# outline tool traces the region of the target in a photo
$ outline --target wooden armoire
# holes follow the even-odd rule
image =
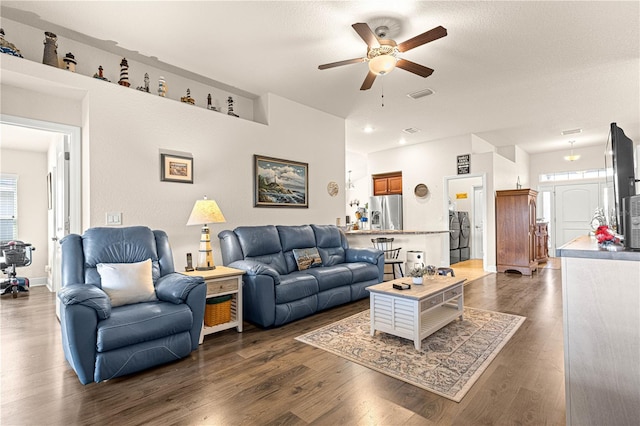
[[[537,191],[529,189],[510,190],[496,191],[496,259],[498,272],[513,271],[518,271],[525,275],[530,275],[537,269],[538,265],[536,258],[536,205]]]

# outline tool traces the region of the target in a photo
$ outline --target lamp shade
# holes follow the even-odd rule
[[[197,200],[193,208],[187,223],[187,225],[201,225],[209,223],[217,223],[226,222],[226,220],[215,200],[210,200],[205,197],[201,200]]]
[[[377,75],[383,75],[388,73],[392,71],[396,66],[397,60],[393,55],[384,54],[371,58],[369,61],[369,67],[370,71]]]

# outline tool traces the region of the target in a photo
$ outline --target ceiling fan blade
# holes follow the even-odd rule
[[[340,61],[321,65],[318,66],[319,69],[322,70],[335,67],[351,64],[363,62],[367,59],[363,58],[355,58],[353,59]]]
[[[370,71],[369,71],[360,89],[361,90],[367,90],[371,88],[373,84],[376,77],[376,74]]]
[[[403,59],[399,59],[396,64],[396,66],[410,72],[425,78],[431,75],[434,71],[434,70],[425,66]]]
[[[443,26],[438,26],[428,31],[403,42],[398,45],[397,48],[399,52],[405,52],[409,50],[427,43],[438,39],[443,37],[447,35],[447,31]]]
[[[379,48],[380,44],[376,36],[370,28],[366,23],[356,23],[352,25],[352,26],[359,36],[364,40],[368,47],[373,48]]]

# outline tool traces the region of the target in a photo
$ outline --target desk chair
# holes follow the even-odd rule
[[[391,272],[389,272],[393,274],[393,279],[396,279],[396,265],[398,269],[400,277],[404,277],[402,266],[403,261],[399,257],[400,252],[401,248],[393,248],[393,244],[394,238],[388,238],[380,237],[378,238],[371,239],[374,247],[384,252],[385,265],[391,265]]]

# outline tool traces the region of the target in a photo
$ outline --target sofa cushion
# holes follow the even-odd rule
[[[274,225],[267,225],[265,226],[257,226],[239,227],[234,230],[243,251],[245,259],[252,259],[266,264],[272,267],[281,274],[285,274],[289,272],[282,250],[277,229]]]
[[[101,278],[102,290],[110,297],[112,307],[143,302],[157,301],[152,274],[152,264],[150,258],[144,261],[132,263],[101,263],[97,264],[97,270]]]
[[[342,240],[343,235],[338,227],[331,225],[311,225],[316,237],[316,244],[319,250],[324,266],[330,266],[340,264],[345,262],[345,247]],[[346,240],[344,244],[346,245]]]
[[[379,270],[378,266],[369,263],[361,262],[354,263],[346,263],[342,265],[350,270],[352,274],[352,283],[355,283],[372,280],[377,280],[378,278]]]
[[[310,269],[306,271],[309,275],[313,275],[316,279],[318,283],[318,287],[320,291],[348,285],[352,283],[352,274],[350,270],[342,265],[337,266],[323,267]]]
[[[140,226],[133,227],[115,228],[98,227],[89,229],[82,235],[82,248],[84,255],[84,282],[94,284],[102,283],[96,267],[98,263],[125,263],[140,262],[150,258],[152,262],[152,271],[154,283],[160,276],[160,269],[155,235],[148,227]]]
[[[316,247],[315,235],[310,225],[291,226],[279,225],[277,228],[283,253],[287,264],[287,273],[300,270],[292,250]]]
[[[275,298],[276,304],[286,303],[304,298],[318,293],[319,290],[317,281],[315,277],[304,272],[293,272],[293,273],[281,276],[281,281],[279,285],[275,286]]]
[[[151,302],[147,303],[121,306],[113,309],[109,318],[98,323],[97,338],[96,346],[99,353],[176,334],[190,329],[193,323],[192,312],[187,304],[176,304],[164,302]]]
[[[302,271],[311,268],[318,267],[322,266],[322,260],[316,247],[301,249],[296,249],[292,250],[294,258],[296,262],[298,270]]]

